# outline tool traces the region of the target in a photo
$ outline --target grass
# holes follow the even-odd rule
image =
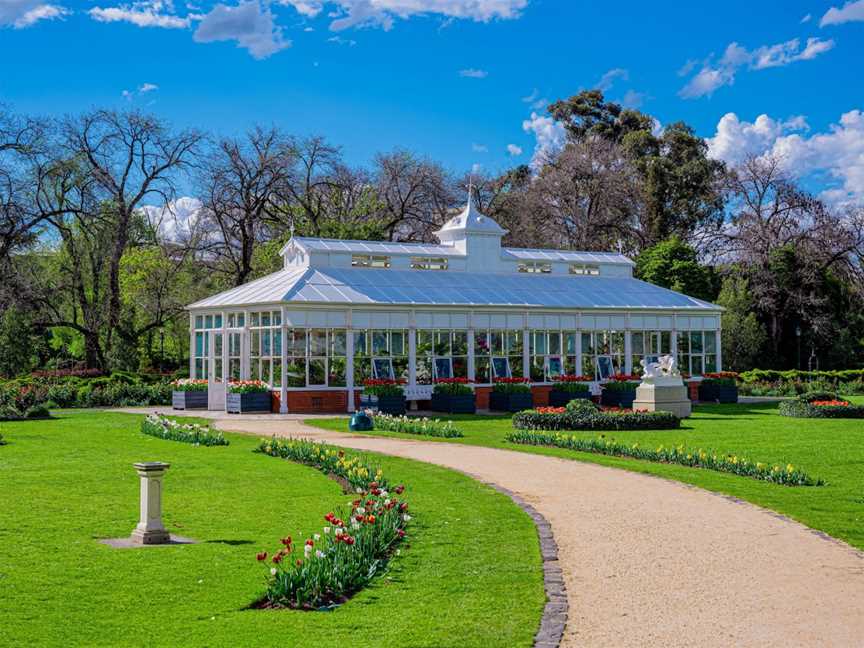
[[[336,483],[314,469],[252,453],[260,438],[231,434],[228,447],[198,447],[141,435],[141,416],[113,413],[65,411],[50,421],[26,421],[0,424],[9,445],[0,448],[0,646],[132,646],[444,646],[531,645],[545,603],[537,532],[527,515],[504,496],[463,475],[427,464],[375,455],[373,459],[394,482],[404,482],[413,513],[408,546],[391,561],[391,570],[334,612],[244,609],[264,592],[264,568],[255,561],[257,550],[277,548],[281,536],[305,537],[325,524],[321,516],[351,500]],[[97,539],[128,536],[138,519],[138,480],[131,463],[142,460],[162,460],[172,464],[165,478],[165,523],[172,533],[197,539],[199,544],[141,549],[112,549]]]
[[[510,416],[453,416],[465,438],[440,440],[423,437],[424,441],[479,445],[580,460],[668,478],[737,497],[779,512],[864,550],[864,426],[860,420],[820,419],[795,419],[778,416],[776,403],[730,405],[699,405],[690,419],[685,420],[680,430],[607,432],[605,438],[648,446],[675,446],[682,444],[694,449],[710,449],[766,463],[785,465],[790,462],[814,477],[822,478],[827,484],[817,487],[787,487],[701,469],[605,456],[563,449],[517,445],[505,441],[506,434],[512,430]],[[306,421],[311,425],[339,431],[347,431],[346,419],[317,419]],[[576,437],[596,438],[600,432],[575,432]],[[417,439],[411,436],[376,431],[376,435]]]

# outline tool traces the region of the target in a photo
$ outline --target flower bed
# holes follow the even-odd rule
[[[251,412],[268,413],[272,411],[272,400],[270,388],[267,384],[259,380],[237,381],[229,383],[226,395],[226,413],[247,413]]]
[[[406,410],[406,404],[403,385],[405,381],[386,379],[368,379],[364,381],[363,394],[364,397],[374,397],[374,400],[363,404],[377,406],[379,412],[398,416],[404,414]]]
[[[261,607],[291,608],[308,610],[329,609],[345,601],[386,569],[388,561],[406,536],[405,529],[411,518],[407,511],[408,505],[401,497],[405,486],[390,486],[380,470],[357,457],[323,444],[301,439],[273,439],[262,442],[257,451],[314,467],[346,484],[356,496],[349,509],[324,514],[325,527],[304,541],[295,543],[289,535],[281,539],[281,547],[271,556],[264,550],[255,556],[260,563],[267,565],[266,590]]]
[[[632,374],[627,374],[619,373],[611,376],[608,382],[604,383],[601,387],[601,403],[606,406],[627,408],[632,407],[636,394],[636,389],[638,385],[639,376]]]
[[[222,432],[212,430],[208,427],[192,423],[181,424],[176,421],[155,414],[151,414],[146,417],[141,426],[142,433],[163,439],[206,446],[222,446],[229,445],[229,441],[224,438]]]
[[[512,378],[496,378],[489,396],[489,409],[494,411],[517,412],[533,407],[533,398],[528,378],[514,377]]]
[[[699,400],[707,402],[727,403],[737,403],[738,399],[738,391],[737,382],[738,374],[735,372],[717,372],[713,373],[706,373],[699,385]]]
[[[593,378],[588,376],[566,375],[562,375],[553,378],[554,385],[549,394],[549,404],[552,406],[566,406],[571,400],[578,399],[591,399],[590,384]]]
[[[701,449],[691,450],[682,446],[670,447],[660,446],[655,449],[641,447],[638,443],[624,444],[603,436],[589,439],[554,432],[548,433],[525,430],[520,430],[508,434],[507,441],[519,444],[555,447],[619,457],[624,457],[661,463],[675,464],[727,473],[788,486],[818,486],[824,483],[821,479],[811,477],[802,470],[790,464],[785,467],[752,461],[733,455],[724,455]]]
[[[470,386],[471,382],[466,378],[437,379],[433,388],[431,410],[450,413],[471,414],[476,413],[476,399],[474,391]]]
[[[426,436],[449,438],[458,438],[464,436],[462,432],[456,428],[452,421],[444,421],[422,417],[394,416],[380,413],[371,415],[375,429],[379,430]]]
[[[520,412],[514,415],[512,422],[514,428],[526,430],[640,430],[675,429],[680,428],[680,419],[670,412],[660,411],[653,412],[641,411],[635,412],[631,410],[616,408],[609,408],[601,410],[595,408],[593,412],[579,412],[564,408],[539,408]]]
[[[841,399],[833,392],[809,392],[798,397],[793,400],[781,402],[779,406],[779,415],[798,418],[864,418],[864,406],[852,404],[848,401]]]

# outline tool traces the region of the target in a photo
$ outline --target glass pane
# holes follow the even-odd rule
[[[564,335],[565,353],[569,355],[576,355],[576,346],[577,334],[574,332],[565,332]]]
[[[203,317],[199,315],[195,317],[195,329],[199,329],[203,328]]]
[[[214,356],[221,357],[223,353],[223,337],[221,333],[219,333],[214,335]]]
[[[271,333],[272,337],[273,355],[276,356],[281,356],[282,350],[282,329],[274,329]]]
[[[467,358],[458,356],[453,358],[453,373],[454,377],[461,378],[467,378],[468,374]]]
[[[240,327],[244,327],[245,325],[245,314],[243,313],[239,313],[237,317],[237,326]]]
[[[250,326],[252,327],[256,327],[260,326],[260,317],[258,312],[254,312],[250,313]]]
[[[256,330],[251,331],[250,354],[252,357],[256,357],[260,356],[260,331]]]
[[[214,360],[214,380],[217,384],[223,382],[223,361],[221,357]]]
[[[200,357],[204,356],[204,339],[205,333],[197,332],[195,335],[195,356]]]
[[[548,337],[548,353],[554,355],[559,355],[561,352],[561,334],[557,331],[550,331]]]
[[[261,333],[262,344],[261,349],[261,356],[271,356],[271,330],[263,330]]]
[[[645,335],[641,332],[631,332],[631,350],[633,355],[641,355],[645,353],[644,339]]]
[[[695,355],[691,357],[691,375],[695,376],[702,375],[703,371],[703,359],[701,355]]]
[[[286,386],[291,387],[306,387],[305,357],[295,357],[293,358],[288,358],[288,362],[286,366],[287,373]]]
[[[372,333],[372,355],[377,356],[384,356],[389,355],[388,335],[386,330],[374,330]]]
[[[716,356],[715,354],[705,354],[705,366],[704,368],[706,373],[715,372],[717,371]]]
[[[262,313],[261,314],[261,326],[265,327],[269,327],[270,325],[270,312],[264,312]]]
[[[692,331],[690,334],[690,353],[703,353],[702,335],[702,331]]]
[[[236,358],[231,358],[233,359],[229,359],[229,380],[240,380],[240,360]]]
[[[354,382],[355,386],[362,386],[364,381],[372,377],[371,370],[371,361],[367,359],[363,359],[355,358],[354,365]]]
[[[333,329],[330,333],[330,347],[329,356],[346,356],[346,342],[347,338],[346,331],[341,329]],[[343,372],[343,381],[344,379],[344,370]]]
[[[423,356],[418,356],[416,366],[416,380],[417,384],[431,384],[432,380],[432,361],[430,356],[425,355]]]
[[[250,380],[261,380],[261,363],[260,359],[251,359],[250,366]]]
[[[509,356],[509,365],[512,377],[524,377],[523,364],[523,359],[521,355],[517,356]]]
[[[423,355],[431,355],[433,350],[433,342],[434,336],[432,331],[428,330],[420,330],[416,332],[417,354],[418,356]]]
[[[291,344],[287,349],[290,354],[298,357],[302,357],[306,355],[306,329],[293,329],[293,335],[293,339]]]
[[[569,375],[573,375],[577,373],[578,369],[576,362],[576,355],[568,355],[564,357],[564,372]]]
[[[489,370],[489,361],[488,357],[479,357],[475,359],[475,382],[480,383],[490,383]]]
[[[704,331],[704,348],[706,353],[716,353],[716,336],[714,331]]]
[[[489,344],[489,332],[484,330],[485,331],[476,331],[474,338],[474,352],[475,356],[484,355],[489,355],[491,351]],[[475,372],[477,370],[475,366]]]
[[[582,360],[582,369],[581,373],[582,375],[594,377],[595,373],[593,357],[589,355],[583,353]]]
[[[346,385],[346,379],[345,372],[346,366],[345,359],[341,357],[329,358],[329,365],[328,384],[331,386],[335,386],[342,387]]]
[[[590,333],[581,333],[582,341],[582,355],[589,355],[594,352],[593,339],[593,335]],[[593,376],[593,370],[592,373]]]
[[[491,353],[494,355],[501,355],[505,353],[505,339],[504,332],[499,330],[493,330],[491,333]]]
[[[534,355],[544,355],[548,352],[547,337],[546,331],[534,331],[533,334],[535,348],[534,349]]]
[[[467,332],[458,330],[453,332],[452,337],[452,352],[454,356],[467,355]]]
[[[623,331],[612,331],[611,334],[611,353],[619,355],[624,353],[624,338],[625,336]]]
[[[309,332],[309,356],[325,356],[327,351],[327,333],[326,329],[311,329]]]
[[[368,356],[367,338],[366,331],[356,331],[352,333],[354,340],[354,357],[361,356],[359,357]]]
[[[281,324],[281,312],[279,311],[273,311],[272,314],[271,318],[271,322],[273,326],[280,326]]]
[[[506,331],[506,341],[507,345],[506,352],[509,355],[521,355],[523,350],[523,337],[521,331]]]
[[[309,362],[309,385],[326,385],[326,362],[324,358],[312,358]]]
[[[395,356],[403,356],[408,354],[407,347],[407,338],[404,330],[392,330],[390,333],[390,346],[391,354]]]
[[[236,320],[234,312],[228,314],[227,321],[227,326],[230,328],[234,328]]]
[[[215,328],[222,328],[222,315],[218,313],[215,317],[215,322],[214,324]]]
[[[544,358],[536,356],[532,358],[532,362],[530,366],[530,377],[533,382],[542,382],[545,380],[544,367]]]
[[[677,332],[677,350],[679,354],[685,354],[689,352],[689,336],[687,332]]]
[[[450,330],[438,330],[435,334],[434,354],[437,356],[448,356],[451,354],[450,343]]]
[[[657,351],[662,354],[671,354],[671,332],[665,331],[660,333],[660,349]]]
[[[271,386],[276,387],[281,387],[281,373],[282,363],[281,358],[274,358],[272,362],[272,381]]]
[[[212,328],[213,319],[212,315],[206,315],[205,318],[205,328],[208,329]]]

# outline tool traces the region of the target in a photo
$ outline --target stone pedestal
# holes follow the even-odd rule
[[[131,542],[138,544],[165,544],[171,541],[170,535],[163,525],[161,518],[162,481],[164,475],[170,464],[159,462],[143,462],[134,464],[140,478],[140,519],[138,524],[131,534]]]
[[[637,387],[636,396],[633,405],[633,410],[662,411],[670,412],[680,418],[686,418],[691,415],[692,407],[687,388],[680,377],[664,376],[656,378],[651,382],[643,382]]]

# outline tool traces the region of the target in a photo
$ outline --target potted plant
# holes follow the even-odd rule
[[[549,395],[549,405],[553,407],[564,407],[571,401],[575,399],[591,399],[591,393],[589,383],[594,379],[589,376],[581,376],[564,374],[553,378],[555,383]]]
[[[722,403],[738,403],[738,391],[737,382],[738,374],[735,372],[717,372],[715,373],[706,373],[698,387],[700,401]]]
[[[470,381],[466,378],[446,378],[436,380],[433,390],[431,405],[432,411],[444,412],[455,414],[476,414],[476,398],[473,390],[470,385]]]
[[[632,408],[633,402],[635,400],[636,390],[640,377],[635,374],[629,374],[619,373],[611,376],[608,381],[601,388],[601,404],[610,407]]]
[[[172,382],[172,408],[176,410],[199,409],[207,409],[208,405],[208,381],[201,379],[177,379]]]
[[[516,412],[533,408],[533,399],[528,378],[496,378],[490,395],[489,406],[491,410],[511,412]]]
[[[366,379],[364,383],[363,395],[366,397],[374,397],[372,404],[377,405],[378,412],[397,416],[404,415],[406,410],[406,403],[402,381],[389,379]]]
[[[229,383],[226,395],[226,411],[230,413],[271,412],[271,390],[267,384],[259,380],[250,381],[236,381]]]

